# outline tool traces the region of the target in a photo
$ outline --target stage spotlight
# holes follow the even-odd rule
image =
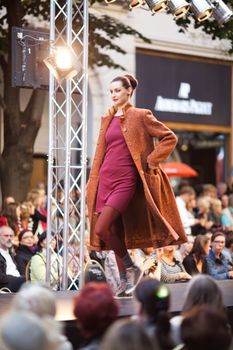
[[[153,13],[156,13],[166,8],[167,6],[167,0],[145,0],[148,6]]]
[[[174,17],[178,18],[184,16],[186,14],[190,7],[190,4],[185,0],[168,0],[167,4],[169,8],[174,16]]]
[[[191,9],[193,12],[195,16],[200,22],[205,20],[209,18],[212,14],[213,10],[213,5],[211,4],[206,0],[191,0]]]
[[[140,6],[144,4],[144,0],[132,0],[129,4],[129,8],[132,9]]]
[[[217,0],[213,2],[214,6],[215,6],[213,10],[213,16],[215,19],[220,25],[226,22],[230,19],[233,14],[232,10],[221,0]]]
[[[75,67],[74,62],[74,57],[70,49],[61,47],[58,47],[54,49],[54,54],[53,52],[50,56],[43,60],[46,65],[58,81],[60,81],[63,79],[70,79],[74,77],[78,73]]]

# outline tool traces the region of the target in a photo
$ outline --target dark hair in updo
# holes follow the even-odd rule
[[[112,82],[121,81],[124,88],[125,87],[127,90],[130,87],[132,87],[132,91],[133,90],[131,95],[132,95],[134,91],[137,87],[138,85],[138,81],[131,75],[127,74],[123,76],[118,76],[111,81]]]

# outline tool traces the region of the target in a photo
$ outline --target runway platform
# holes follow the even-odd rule
[[[53,293],[56,300],[57,310],[56,319],[63,321],[71,321],[75,319],[73,312],[73,297],[79,291],[61,291]],[[170,311],[173,313],[177,313],[181,311],[183,306],[187,285],[187,283],[177,283],[175,284],[167,284],[171,292],[171,302]],[[128,316],[137,314],[138,308],[139,306],[137,302],[134,298],[118,298],[119,306],[119,317]],[[226,280],[222,281],[217,281],[219,286],[222,291],[224,303],[226,307],[233,310],[233,280]],[[14,293],[10,294],[0,294],[0,315],[1,315],[9,311]]]

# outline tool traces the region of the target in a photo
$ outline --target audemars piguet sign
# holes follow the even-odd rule
[[[137,91],[136,100],[138,107],[147,108],[151,109],[161,120],[182,123],[187,123],[231,126],[231,65],[225,64],[210,63],[205,61],[189,60],[165,57],[138,52],[136,58],[136,75],[140,83]]]

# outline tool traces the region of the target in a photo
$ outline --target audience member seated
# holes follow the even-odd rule
[[[74,314],[77,318],[77,322],[80,329],[81,334],[84,338],[83,344],[82,344],[80,349],[85,350],[96,350],[100,349],[100,344],[103,336],[107,329],[116,319],[118,315],[118,305],[116,301],[113,296],[112,292],[110,288],[106,283],[96,282],[90,282],[81,289],[79,293],[75,296],[74,301]]]
[[[193,247],[189,255],[186,256],[183,261],[183,266],[184,264],[185,269],[190,275],[194,275],[200,273],[207,273],[207,268],[206,257],[209,253],[210,247],[210,237],[205,235],[197,235],[195,239]]]
[[[160,259],[162,248],[158,249],[148,248],[142,249],[133,249],[129,251],[132,259],[136,265],[140,268],[144,275],[160,280],[161,272],[161,266]],[[112,290],[114,295],[118,297],[133,297],[131,294],[127,296],[122,288],[122,283],[125,283],[121,279],[117,266],[114,251],[109,251],[106,256],[104,263],[104,267],[106,279]]]
[[[170,320],[171,325],[172,337],[176,345],[180,344],[181,340],[180,335],[180,326],[186,314],[194,307],[198,305],[209,305],[213,309],[224,314],[226,313],[225,307],[223,303],[222,293],[218,285],[214,279],[211,276],[199,274],[194,276],[188,284],[186,296],[183,307],[181,315],[175,316]]]
[[[195,193],[194,189],[190,186],[184,186],[180,189],[179,194],[176,198],[176,201],[178,209],[181,219],[184,229],[187,235],[191,235],[191,227],[196,223],[196,219],[192,216],[187,208],[188,203],[194,199],[195,197]]]
[[[55,324],[56,304],[54,294],[47,286],[40,284],[35,283],[31,284],[28,283],[22,286],[20,290],[14,297],[12,303],[12,310],[18,312],[30,312],[36,315],[41,319],[50,320],[51,325]],[[62,333],[58,334],[51,332],[50,331],[48,336],[51,341],[56,344],[55,350],[72,350],[72,345]]]
[[[166,283],[172,283],[182,281],[188,281],[191,277],[186,271],[183,265],[180,261],[176,260],[175,256],[176,246],[168,246],[163,248],[163,252],[161,256],[161,281],[165,282]]]
[[[197,203],[196,212],[195,216],[197,221],[195,225],[192,226],[192,233],[193,235],[204,234],[208,232],[212,227],[215,223],[211,220],[209,220],[210,203],[211,199],[211,198],[206,196],[202,196],[197,198]]]
[[[175,257],[180,261],[183,262],[184,259],[191,251],[192,250],[195,238],[194,236],[188,235],[187,238],[187,242],[184,243],[180,245],[178,249],[177,249],[175,253]]]
[[[37,245],[38,245],[36,254],[32,256],[30,266],[30,279],[32,282],[37,281],[45,282],[46,278],[46,259],[47,239],[47,235],[44,231],[39,237]],[[50,246],[53,251],[51,258],[50,279],[50,284],[53,290],[58,290],[60,286],[60,281],[61,273],[60,269],[61,265],[61,257],[55,252],[56,246],[56,239],[53,235]]]
[[[148,334],[153,340],[157,345],[158,349],[173,349],[174,344],[171,338],[169,316],[168,312],[170,301],[170,292],[167,286],[155,279],[149,278],[145,278],[140,281],[135,291],[135,298],[140,302],[139,316],[140,320],[146,328]]]
[[[225,245],[225,237],[224,233],[220,232],[216,232],[216,233],[212,235],[211,242],[211,249],[207,257],[206,256],[207,268],[207,273],[217,280],[229,279],[233,279],[233,269],[229,270],[229,268],[227,260],[223,253],[223,252]]]
[[[1,214],[0,219],[0,226],[7,226],[11,227],[14,232],[15,236],[17,236],[19,232],[17,214],[17,204],[14,202],[10,202],[6,204],[5,205]]]
[[[19,232],[26,229],[29,231],[32,231],[33,225],[33,221],[31,217],[31,215],[33,215],[35,209],[31,202],[27,201],[23,201],[19,206],[18,220],[18,224]]]
[[[216,198],[212,198],[210,201],[210,209],[208,215],[208,221],[212,221],[213,223],[212,228],[211,226],[211,231],[214,232],[218,231],[222,231],[224,228],[221,222],[222,208],[222,204],[221,200]]]
[[[214,309],[207,305],[203,305],[194,308],[187,313],[185,318],[182,323],[181,328],[181,338],[184,345],[182,349],[187,350],[230,350],[230,346],[232,341],[232,337],[231,328],[229,324],[226,316]]]
[[[232,231],[233,229],[233,194],[230,194],[228,198],[228,207],[222,210],[221,221],[221,222],[225,229],[225,231]]]
[[[223,254],[224,254],[227,260],[229,270],[230,269],[233,267],[233,231],[229,231],[226,236],[226,240],[225,249],[223,250]]]
[[[216,186],[215,186],[212,184],[203,184],[202,187],[201,197],[202,196],[204,197],[217,198],[217,190]]]
[[[225,194],[220,197],[220,198],[222,205],[222,209],[224,209],[228,207],[229,203],[229,196],[226,194]]]
[[[158,349],[154,346],[153,342],[147,333],[143,325],[137,322],[132,320],[125,319],[123,320],[119,320],[114,323],[107,332],[105,336],[101,345],[101,350],[144,350],[153,350]]]
[[[18,238],[19,240],[19,246],[17,249],[15,257],[18,269],[21,275],[25,275],[26,269],[26,267],[31,258],[35,253],[36,248],[34,244],[34,236],[32,232],[27,230],[22,230],[19,234]]]
[[[34,189],[32,191],[28,193],[27,200],[31,202],[35,209],[31,216],[31,217],[33,221],[33,233],[37,235],[37,234],[41,234],[42,232],[46,230],[47,224],[47,215],[46,211],[44,207],[46,198],[44,190]]]
[[[15,262],[13,254],[11,251],[13,245],[12,241],[14,237],[14,233],[12,229],[8,226],[2,226],[0,229],[0,288],[6,287],[12,292],[17,292],[20,287],[25,281],[25,277],[20,275]]]

